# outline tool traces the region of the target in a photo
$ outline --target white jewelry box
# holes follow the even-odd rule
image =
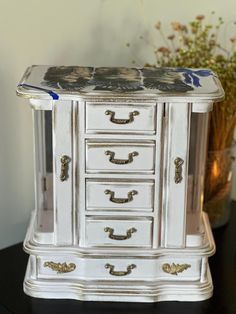
[[[204,69],[157,68],[102,68],[67,66],[33,66],[28,68],[17,88],[18,95],[28,98],[33,108],[35,149],[35,186],[36,204],[23,247],[30,255],[24,286],[25,292],[31,296],[43,298],[71,298],[80,300],[150,302],[166,300],[195,301],[207,299],[212,295],[213,288],[207,259],[215,252],[215,246],[207,216],[202,212],[204,173],[207,142],[208,118],[214,102],[222,100],[225,94],[214,72]]]

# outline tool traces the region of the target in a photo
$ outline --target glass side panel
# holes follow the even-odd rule
[[[207,137],[208,133],[208,114],[204,113],[192,113],[191,120],[190,136],[189,151],[189,160],[188,179],[187,202],[187,234],[197,234],[201,231],[200,226],[201,213],[203,205],[204,183],[205,164],[206,158]]]
[[[37,232],[42,232],[46,233],[49,232],[53,232],[53,172],[52,133],[52,111],[34,111],[35,119],[35,141],[36,181],[36,194],[37,216]]]

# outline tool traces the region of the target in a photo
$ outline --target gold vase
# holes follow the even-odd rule
[[[234,154],[235,144],[230,147],[222,150],[213,151],[209,151],[207,157],[205,179],[204,198],[204,202],[203,209],[208,213],[211,225],[214,228],[220,227],[224,225],[228,222],[230,211],[231,194],[232,178],[232,169],[233,163],[235,159]]]

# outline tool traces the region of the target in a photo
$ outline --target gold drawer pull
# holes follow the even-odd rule
[[[175,168],[175,177],[174,179],[176,184],[180,183],[181,182],[183,178],[182,175],[182,170],[183,172],[182,166],[184,162],[184,160],[179,157],[178,157],[174,160]]]
[[[109,199],[111,202],[120,204],[127,203],[133,201],[133,196],[138,194],[139,193],[135,190],[133,190],[129,192],[128,191],[127,198],[115,198],[115,192],[110,190],[105,190],[104,193],[106,194],[110,194],[110,198]]]
[[[109,150],[105,152],[105,154],[110,156],[109,161],[112,163],[121,165],[126,164],[132,163],[133,162],[133,158],[134,156],[138,156],[139,155],[138,152],[135,151],[128,154],[128,159],[115,159],[115,152],[109,151]]]
[[[130,123],[134,121],[134,116],[140,115],[138,111],[134,111],[129,113],[129,118],[127,119],[119,119],[115,118],[115,112],[108,110],[106,110],[105,114],[108,115],[110,115],[110,120],[112,123],[119,124],[126,124]]]
[[[178,273],[180,273],[186,270],[192,266],[188,264],[177,264],[173,263],[171,264],[166,263],[162,265],[162,270],[166,273],[173,275],[178,275]]]
[[[60,180],[62,181],[66,181],[68,178],[68,173],[69,167],[68,165],[70,161],[71,160],[69,156],[63,155],[60,160],[61,160],[61,169]]]
[[[104,231],[109,233],[108,237],[111,239],[116,240],[126,240],[131,238],[133,233],[137,232],[138,231],[134,228],[131,228],[126,231],[126,235],[114,235],[114,229],[113,229],[109,227],[105,227],[104,230]]]
[[[44,267],[48,267],[52,269],[52,270],[57,272],[58,274],[71,272],[75,270],[76,266],[74,263],[68,263],[70,264],[64,263],[57,263],[50,261],[51,262],[46,262],[44,263]]]
[[[135,266],[137,265],[133,264],[127,266],[127,270],[125,271],[116,271],[114,270],[115,266],[110,264],[106,264],[105,267],[107,269],[109,269],[109,273],[114,276],[124,276],[128,275],[133,271],[131,270],[137,267]]]

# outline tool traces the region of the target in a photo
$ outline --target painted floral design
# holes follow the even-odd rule
[[[135,68],[126,68],[123,67],[119,68],[97,68],[94,74],[94,76],[90,82],[90,84],[95,86],[94,90],[122,91],[134,91],[143,90],[141,83],[141,78],[140,71]]]
[[[92,76],[93,71],[93,67],[87,67],[67,66],[57,66],[53,67],[49,67],[44,77],[45,82],[48,87],[58,89],[73,91],[79,90],[87,86]]]
[[[104,67],[98,68],[70,66],[56,66],[48,68],[48,69],[44,77],[43,85],[56,90],[77,91],[101,91],[124,92],[150,90],[158,90],[164,92],[169,92],[182,93],[194,90],[196,88],[201,86],[200,82],[201,76],[202,78],[213,74],[207,70],[196,70],[181,68],[166,68],[148,67],[140,69],[136,68],[114,67]]]
[[[193,90],[193,87],[185,83],[181,74],[170,68],[164,68],[146,67],[148,68],[143,68],[144,84],[145,87],[149,89],[157,89],[161,91],[170,92],[185,92]]]

